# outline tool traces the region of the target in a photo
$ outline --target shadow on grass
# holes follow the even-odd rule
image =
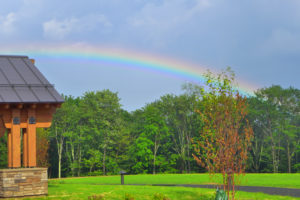
[[[64,181],[60,180],[56,181],[50,181],[52,182],[48,183],[48,187],[52,188],[56,188],[60,186],[58,185],[66,184]]]
[[[58,188],[60,186],[57,184],[48,184],[48,188]]]

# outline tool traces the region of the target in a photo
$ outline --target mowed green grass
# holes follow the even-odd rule
[[[151,200],[156,193],[163,194],[173,200],[200,200],[213,199],[215,193],[214,189],[191,188],[179,187],[154,186],[116,185],[120,183],[120,176],[102,176],[98,177],[69,178],[61,179],[55,179],[49,180],[49,195],[46,197],[34,198],[37,199],[88,199],[89,196],[96,195],[103,195],[105,200],[124,200],[125,194],[129,194],[134,197],[135,200]],[[131,175],[125,176],[125,183],[128,184],[204,184],[211,183],[211,181],[208,174],[162,174],[160,175]],[[243,179],[243,185],[270,186],[295,188],[299,188],[300,174],[248,174]],[[289,200],[296,199],[300,200],[300,198],[296,198],[283,196],[268,195],[261,193],[257,193],[237,192],[237,199],[246,200],[255,199],[259,200],[264,199],[273,200]],[[291,187],[293,182],[296,183],[296,187]]]
[[[125,175],[125,184],[202,184],[221,183],[221,179],[220,175],[216,176],[211,179],[210,178],[209,174],[158,174],[156,175]],[[300,188],[300,173],[296,174],[247,174],[244,176],[240,176],[241,181],[240,185],[247,186],[260,186],[273,187],[296,188]],[[100,177],[76,178],[68,178],[64,179],[64,183],[77,183],[100,184],[120,184],[120,176],[98,176]]]
[[[58,199],[56,200],[65,199],[77,200],[82,199],[88,199],[89,196],[96,195],[103,195],[105,200],[124,200],[125,194],[130,194],[136,200],[152,200],[155,193],[163,194],[172,200],[205,200],[214,199],[215,193],[214,189],[191,188],[177,187],[153,186],[136,186],[104,185],[82,184],[73,184],[60,182],[53,182],[49,184],[49,194],[47,197],[35,198],[38,199]],[[267,195],[262,193],[257,193],[237,192],[236,199],[245,200],[299,200],[300,198],[297,198],[282,196]],[[24,198],[29,200],[30,198]]]

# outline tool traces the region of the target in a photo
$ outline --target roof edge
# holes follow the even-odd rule
[[[28,56],[22,55],[0,55],[0,57],[7,57],[20,58],[30,58]]]

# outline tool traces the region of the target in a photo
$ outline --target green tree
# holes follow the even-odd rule
[[[148,173],[150,170],[150,163],[153,159],[153,154],[152,150],[154,145],[152,141],[149,139],[143,134],[141,134],[135,141],[130,150],[131,160],[134,164],[132,167],[132,172],[137,174],[140,173]]]
[[[162,97],[160,101],[161,109],[163,113],[172,139],[172,143],[171,148],[176,152],[177,156],[177,162],[179,165],[180,172],[182,173],[185,171],[190,173],[191,169],[191,163],[190,165],[191,157],[191,151],[192,149],[191,140],[196,133],[196,129],[195,127],[197,120],[194,119],[197,118],[195,112],[195,97],[187,95],[188,94],[184,94],[179,96],[171,95],[166,95]]]
[[[281,153],[285,151],[287,158],[287,171],[291,173],[292,167],[292,158],[294,157],[300,141],[299,134],[299,127],[298,123],[299,115],[299,104],[300,94],[299,90],[293,88],[283,89],[281,86],[275,85],[268,88],[260,89],[256,94],[258,99],[264,106],[261,111],[257,116],[259,116],[259,121],[262,127],[262,129],[266,134],[270,143],[271,147],[271,151],[273,166],[273,172],[276,173],[279,171],[279,166],[281,162]]]
[[[74,122],[71,117],[74,109],[73,97],[69,96],[64,96],[65,101],[66,102],[62,104],[61,108],[57,109],[57,110],[53,117],[52,125],[50,131],[50,137],[52,137],[55,141],[57,146],[58,164],[58,177],[61,178],[62,161],[63,151],[65,143],[65,140],[69,132],[73,130]]]
[[[156,162],[158,151],[162,144],[164,144],[165,140],[168,136],[168,128],[162,116],[162,114],[158,107],[153,104],[150,104],[145,107],[144,112],[144,121],[145,119],[143,130],[144,128],[143,135],[145,135],[150,141],[151,139],[153,145],[152,149],[153,155],[153,174],[157,173],[156,172],[156,168],[157,164]]]
[[[120,136],[122,128],[121,106],[117,94],[112,92],[108,90],[102,90],[104,91],[90,92],[85,93],[80,104],[80,111],[85,127],[85,142],[89,144],[89,147],[99,151],[102,153],[102,171],[105,176],[106,173],[106,163],[109,158],[110,154],[113,150],[114,145],[118,144],[118,137]]]
[[[268,142],[266,141],[268,136],[268,133],[265,128],[266,126],[266,121],[267,115],[266,108],[268,107],[266,102],[259,98],[255,96],[252,97],[248,98],[249,110],[248,116],[247,116],[252,127],[253,128],[254,136],[252,140],[252,144],[251,146],[249,162],[250,162],[249,171],[260,172],[261,172],[262,168],[264,168],[265,172],[269,170],[267,168],[266,166],[262,166],[265,161],[267,163],[273,159],[268,159],[269,155],[267,151]],[[265,160],[265,155],[267,158],[267,160]]]

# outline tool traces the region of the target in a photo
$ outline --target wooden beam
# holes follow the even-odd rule
[[[28,140],[28,136],[27,129],[23,129],[23,167],[27,167],[29,166],[28,161],[28,147],[29,149]]]
[[[8,129],[7,142],[8,159],[8,168],[12,168],[12,138],[11,129]]]
[[[28,109],[28,125],[27,129],[28,137],[28,167],[36,167],[36,110],[34,109]]]
[[[51,124],[53,123],[49,122],[38,122],[36,125],[37,128],[47,128],[51,127]]]
[[[20,109],[13,109],[12,112],[12,126],[11,130],[12,138],[12,146],[11,150],[12,156],[12,166],[13,168],[17,168],[21,167],[21,146],[20,127]]]

